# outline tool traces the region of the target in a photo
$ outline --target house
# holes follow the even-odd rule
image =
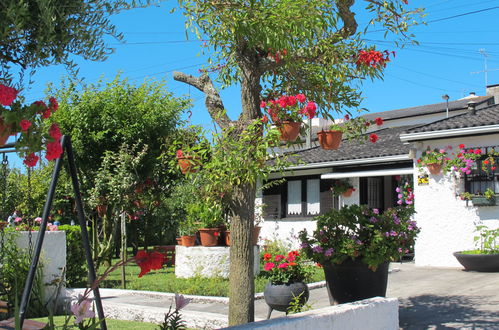
[[[499,140],[486,127],[499,125],[499,105],[499,85],[487,86],[487,96],[477,96],[473,93],[459,100],[396,110],[380,112],[365,115],[366,119],[383,118],[384,124],[376,132],[380,139],[377,143],[350,141],[343,141],[338,150],[324,150],[313,140],[309,147],[294,152],[295,165],[291,166],[283,175],[275,175],[269,179],[279,179],[281,183],[261,192],[256,201],[257,206],[262,205],[261,212],[263,218],[261,238],[278,238],[293,241],[292,237],[304,228],[311,230],[315,229],[314,216],[344,205],[361,203],[381,210],[397,205],[397,194],[395,190],[401,178],[417,183],[419,172],[414,163],[427,146],[435,146],[464,143],[468,147],[494,146],[493,139]],[[451,252],[469,247],[473,242],[473,222],[479,219],[493,219],[492,210],[477,210],[457,198],[453,189],[451,196],[447,196],[451,185],[446,178],[430,175],[428,186],[414,186],[416,214],[416,220],[423,227],[416,248],[416,263],[420,265],[445,266],[457,266]],[[461,239],[443,250],[441,238],[445,231],[440,220],[435,222],[435,214],[446,219],[451,215],[456,217],[459,212],[459,218],[465,218],[472,223],[462,227],[453,225],[456,230],[449,230],[449,241],[453,235],[459,235]],[[356,191],[349,197],[333,196],[330,189],[334,180],[348,178]],[[435,249],[442,249],[442,261],[429,261],[430,256],[435,254]],[[469,103],[473,105],[476,115],[470,115]],[[480,212],[471,219],[466,216]],[[438,212],[432,213],[434,207]],[[497,114],[497,122],[493,114]]]

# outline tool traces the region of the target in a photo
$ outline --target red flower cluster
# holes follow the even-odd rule
[[[17,90],[11,87],[6,86],[2,84],[0,84],[0,103],[4,106],[10,106],[14,100],[17,96],[18,92]]]
[[[141,268],[141,272],[138,276],[139,278],[148,273],[152,270],[157,270],[161,269],[163,265],[164,257],[160,252],[154,251],[150,253],[144,250],[140,250],[135,257],[135,261],[140,268]]]
[[[22,119],[20,122],[21,130],[23,131],[27,131],[32,124],[29,120],[25,119]]]
[[[23,162],[26,166],[31,167],[37,166],[36,165],[37,163],[39,159],[40,158],[33,153],[31,153],[27,156],[26,156]]]
[[[390,52],[386,50],[382,52],[374,50],[360,50],[357,57],[356,64],[359,68],[359,66],[363,65],[375,68],[379,66],[386,67],[386,63],[390,61],[389,57],[391,53],[395,58],[395,52]]]
[[[377,134],[373,133],[371,135],[370,133],[369,139],[372,143],[376,143],[377,142],[379,138]]]
[[[177,150],[176,154],[176,158],[184,158],[183,152],[180,148],[179,150]]]
[[[278,124],[284,121],[301,121],[300,116],[305,116],[310,119],[315,118],[317,107],[315,103],[311,101],[307,101],[305,95],[301,94],[288,96],[284,95],[277,99],[266,102],[262,100],[260,106],[267,112],[274,123]],[[265,123],[268,122],[268,117],[264,116],[261,121]]]

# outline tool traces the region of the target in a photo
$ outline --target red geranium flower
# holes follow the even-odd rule
[[[265,108],[267,105],[265,101],[261,101],[260,106],[261,108]]]
[[[264,270],[267,271],[268,271],[272,270],[275,266],[275,264],[271,262],[269,262],[264,265]]]
[[[21,130],[23,131],[27,131],[32,124],[29,120],[25,119],[22,119],[20,122]]]
[[[59,158],[62,153],[63,152],[62,147],[59,141],[53,141],[55,142],[48,143],[46,147],[46,159],[50,161],[55,159]]]
[[[6,86],[2,84],[0,84],[0,104],[4,105],[5,106],[10,106],[14,100],[17,96],[18,92],[17,90],[11,87]]]
[[[278,262],[284,259],[285,257],[282,255],[276,255],[274,259],[274,261]]]
[[[142,250],[137,253],[135,257],[135,261],[140,268],[141,268],[141,272],[138,276],[139,278],[146,274],[152,270],[158,270],[162,268],[164,259],[164,255],[156,251],[149,253],[146,251]]]
[[[297,100],[301,103],[305,102],[306,98],[304,94],[297,94],[296,96]]]
[[[460,149],[464,149],[465,147],[465,145],[464,144],[460,144],[459,147]]]
[[[374,133],[373,133],[369,136],[369,140],[373,143],[376,143],[378,141],[379,137]]]
[[[283,269],[283,268],[287,268],[288,267],[288,263],[282,263],[278,265],[278,268]]]
[[[376,124],[377,125],[379,126],[383,125],[383,119],[379,117],[378,117],[374,120]]]
[[[266,115],[265,115],[261,118],[261,122],[264,122],[262,123],[267,124],[269,119],[268,120],[268,116]]]
[[[182,158],[184,157],[183,154],[182,150],[180,148],[178,151],[177,149],[176,156],[178,158]]]
[[[39,159],[40,158],[33,153],[30,153],[24,160],[23,162],[26,166],[31,167],[37,166],[36,165],[37,163]]]
[[[55,123],[53,123],[49,129],[49,135],[54,139],[57,141],[62,137],[62,132],[61,134],[59,126]]]
[[[264,261],[269,261],[271,259],[272,255],[268,253],[265,253],[263,257]]]
[[[49,106],[52,111],[53,112],[57,111],[59,106],[57,101],[54,97],[50,97],[49,100]]]

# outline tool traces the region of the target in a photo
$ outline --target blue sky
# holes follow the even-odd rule
[[[410,6],[427,8],[425,21],[441,20],[411,29],[420,45],[397,50],[392,42],[383,40],[383,36],[378,33],[367,34],[368,43],[376,44],[379,50],[396,50],[396,58],[388,64],[384,80],[367,81],[362,88],[364,99],[362,106],[374,112],[440,102],[442,94],[448,94],[452,101],[474,92],[480,95],[485,94],[485,82],[484,73],[470,74],[484,69],[484,57],[478,49],[485,49],[489,70],[499,69],[499,27],[495,23],[499,14],[498,0],[479,1],[459,0],[436,0],[432,1],[410,1]],[[206,61],[206,57],[199,56],[203,44],[192,36],[186,41],[183,16],[178,11],[174,14],[169,13],[171,7],[176,5],[177,1],[168,1],[160,6],[134,10],[116,15],[111,19],[125,36],[126,43],[121,44],[113,40],[109,43],[116,49],[106,62],[99,63],[77,59],[80,69],[80,76],[90,83],[95,81],[102,75],[112,80],[118,71],[123,71],[122,76],[139,83],[146,79],[167,79],[169,90],[178,96],[189,95],[194,101],[192,123],[211,128],[210,120],[206,110],[202,93],[172,79],[172,72],[176,70],[198,75],[198,70]],[[35,82],[25,94],[29,102],[42,98],[45,85],[51,81],[57,85],[62,75],[67,74],[61,65],[38,70],[33,78]],[[235,118],[240,111],[238,87],[222,90],[222,97],[230,115]],[[499,83],[499,71],[490,71],[488,75],[489,84]],[[466,13],[485,10],[474,14]],[[451,19],[445,18],[462,15]]]

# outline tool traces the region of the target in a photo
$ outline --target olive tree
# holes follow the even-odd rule
[[[213,120],[224,130],[231,130],[230,137],[236,141],[241,137],[246,138],[246,127],[263,115],[259,106],[262,99],[282,94],[302,93],[318,104],[320,115],[331,116],[333,112],[359,106],[361,93],[358,88],[364,78],[380,78],[389,55],[376,50],[375,46],[366,44],[362,38],[366,31],[359,31],[356,13],[362,12],[372,26],[383,29],[387,34],[396,34],[403,39],[411,39],[407,32],[410,25],[415,23],[412,17],[420,10],[406,11],[407,0],[364,0],[362,5],[354,6],[354,0],[243,0],[179,0],[179,4],[186,17],[188,26],[194,30],[201,39],[205,39],[211,55],[209,64],[199,76],[188,75],[178,72],[174,73],[174,79],[197,88],[205,94],[205,105]],[[254,315],[251,235],[254,215],[255,182],[252,178],[248,180],[242,179],[233,188],[231,207],[232,214],[229,324],[234,325],[254,321]],[[242,108],[238,119],[229,118],[218,89],[210,75],[215,76],[220,88],[236,84],[240,85]],[[246,164],[231,164],[236,168]]]

